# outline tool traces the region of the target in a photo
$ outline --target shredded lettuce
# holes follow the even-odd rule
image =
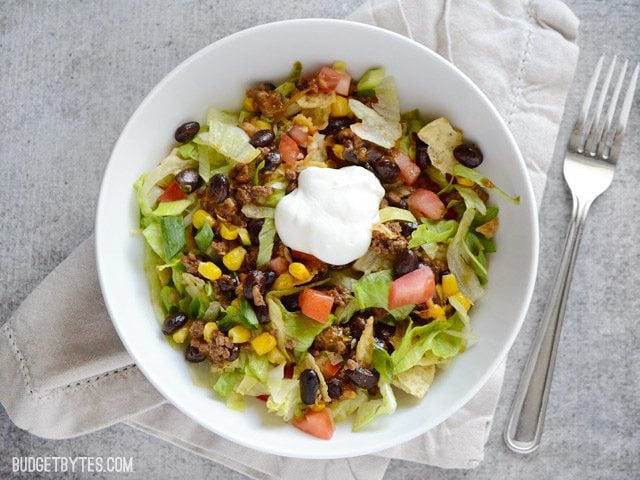
[[[452,325],[450,320],[442,321],[434,321],[425,325],[414,327],[411,322],[398,346],[391,355],[396,375],[418,364],[420,360],[428,350],[432,348],[433,340],[438,333],[449,328]]]
[[[271,365],[265,356],[260,356],[252,352],[250,352],[247,356],[244,366],[244,372],[245,374],[254,378],[261,382],[266,383],[268,375],[272,368]]]
[[[414,305],[409,305],[390,310],[388,308],[388,302],[392,280],[392,275],[390,270],[383,270],[362,276],[355,284],[353,288],[355,297],[360,310],[376,307],[385,309],[397,320],[401,320],[407,317],[413,309]]]
[[[279,301],[267,295],[266,301],[268,308],[270,322],[274,330],[278,347],[289,361],[286,345],[286,330],[281,305]]]
[[[355,412],[369,400],[368,394],[362,389],[358,389],[355,398],[345,399],[330,405],[334,421],[339,422],[343,421]]]
[[[150,291],[150,295],[154,312],[155,315],[158,321],[163,321],[165,316],[161,305],[160,296],[161,285],[156,268],[161,261],[160,257],[155,254],[152,248],[149,244],[145,244],[144,259],[144,267],[145,275],[149,283]]]
[[[226,116],[227,114],[213,110],[208,116],[209,124],[209,131],[199,133],[196,138],[197,143],[202,143],[211,146],[223,155],[238,163],[249,163],[253,160],[260,154],[259,150],[251,145],[249,136],[240,128],[235,125],[236,120],[233,116],[233,124]]]
[[[264,395],[268,394],[268,390],[265,384],[260,381],[252,376],[248,375],[244,375],[234,388],[235,393],[245,396],[249,396],[254,397],[260,395]]]
[[[240,304],[239,308],[232,305],[228,306],[223,317],[217,322],[219,328],[223,331],[227,331],[235,325],[241,325],[251,329],[257,329],[259,325],[257,317],[253,309],[247,300],[243,296],[240,299]]]
[[[490,181],[489,179],[485,177],[476,170],[467,167],[458,163],[453,168],[453,174],[456,176],[462,177],[470,180],[482,187],[494,191],[504,198],[515,204],[520,204],[520,196],[513,197],[509,195]]]
[[[175,174],[180,171],[195,166],[194,160],[181,158],[177,155],[177,151],[175,148],[170,154],[157,165],[154,169],[140,177],[134,185],[136,192],[136,199],[142,215],[147,216],[151,215],[152,209],[158,197],[162,194],[162,190],[155,185],[169,175]]]
[[[465,325],[456,311],[449,319],[451,326],[445,330],[440,332],[433,338],[431,346],[431,353],[438,358],[447,359],[455,356],[461,352],[464,347],[464,341],[462,337],[452,335],[452,333],[461,332],[465,329]]]
[[[296,410],[301,402],[300,397],[300,382],[296,379],[284,379],[284,363],[272,369],[267,378],[267,385],[270,395],[265,405],[269,411],[281,417],[287,422],[293,418]]]
[[[391,260],[376,254],[369,249],[363,256],[356,260],[352,266],[356,270],[362,272],[366,275],[370,274],[370,273],[391,268],[392,264]]]
[[[380,373],[380,378],[387,382],[391,382],[394,375],[394,365],[390,355],[384,347],[382,343],[376,340],[374,344],[372,355],[372,361],[374,368]]]
[[[464,201],[465,205],[467,209],[474,209],[481,215],[485,215],[487,210],[485,203],[481,200],[477,193],[472,189],[468,187],[463,187],[456,184],[455,188],[462,197]]]
[[[293,65],[290,73],[288,79],[277,87],[275,90],[285,97],[287,97],[296,90],[295,84],[301,76],[303,67],[300,61],[296,61]]]
[[[248,203],[243,206],[241,210],[244,215],[248,218],[258,219],[263,218],[274,218],[275,213],[275,209],[273,207],[261,206],[250,203]]]
[[[262,267],[268,264],[271,258],[274,245],[276,232],[274,218],[265,218],[264,223],[259,233],[259,248],[256,262],[258,267]]]
[[[380,380],[378,384],[382,398],[378,399],[370,400],[359,407],[356,414],[352,429],[354,432],[360,430],[375,418],[381,415],[394,413],[397,407],[396,399],[391,387],[387,382]]]
[[[446,118],[441,117],[424,126],[418,133],[419,138],[428,145],[427,152],[434,167],[435,167],[443,173],[453,174],[454,165],[459,164],[453,155],[453,150],[459,145],[463,143],[463,136],[461,131],[454,129]]]
[[[422,222],[412,234],[409,243],[409,248],[415,248],[422,245],[427,245],[433,243],[438,243],[447,241],[450,238],[454,236],[458,226],[458,222],[454,220],[430,220],[423,217]]]
[[[174,216],[182,214],[192,203],[192,199],[184,199],[175,201],[159,203],[156,209],[151,212],[151,215],[156,217],[167,216]]]
[[[471,224],[475,216],[475,209],[467,209],[462,216],[457,232],[447,251],[447,262],[450,270],[456,278],[460,291],[473,302],[480,298],[484,294],[484,290],[481,285],[478,277],[470,264],[471,260],[465,240]]]
[[[352,99],[348,99],[349,106],[352,111],[362,122],[351,125],[351,130],[363,140],[367,140],[377,145],[387,148],[392,148],[397,140],[401,137],[402,133],[401,126],[399,121],[390,120],[385,118],[374,110],[368,107],[358,100]]]
[[[385,223],[391,221],[399,221],[410,222],[414,223],[417,221],[415,217],[409,210],[401,208],[395,207],[386,207],[379,210],[379,215],[380,223]]]
[[[159,223],[155,222],[151,222],[142,232],[142,234],[150,247],[160,258],[164,258],[164,252],[162,240],[162,231]]]
[[[307,351],[318,334],[332,324],[332,317],[324,324],[315,321],[298,312],[290,312],[284,308],[279,299],[272,298],[272,301],[277,303],[280,308],[282,313],[286,336],[294,340],[295,344],[294,351],[299,354]]]
[[[222,397],[226,399],[233,391],[237,383],[241,380],[242,374],[241,372],[234,370],[232,371],[226,371],[221,374],[216,382],[213,387],[213,390]]]

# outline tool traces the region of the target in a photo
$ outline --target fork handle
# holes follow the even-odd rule
[[[576,257],[585,221],[591,202],[582,203],[574,195],[572,217],[566,237],[560,264],[551,295],[540,324],[518,387],[505,429],[504,436],[505,443],[514,452],[525,454],[533,452],[538,448],[541,437],[560,335],[565,312],[566,303],[574,269]]]

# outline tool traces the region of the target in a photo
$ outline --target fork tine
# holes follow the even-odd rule
[[[604,55],[602,55],[598,61],[587,88],[580,113],[576,121],[570,141],[571,148],[579,152],[583,152],[584,142],[586,135],[584,127],[591,105],[601,71],[604,59]]]
[[[617,160],[621,146],[623,137],[628,121],[637,85],[638,77],[640,70],[640,63],[637,63],[630,80],[627,89],[627,91],[622,104],[614,137],[610,149],[605,150],[602,156],[605,159],[609,158],[613,161]]]
[[[598,142],[593,144],[590,153],[593,157],[597,148],[597,150],[599,155],[604,158],[603,152],[611,146],[609,141],[611,137],[613,121],[622,87],[628,68],[629,60],[626,58],[619,73],[617,82],[610,100],[609,106],[606,119],[598,136],[594,141]]]
[[[596,152],[598,143],[602,130],[601,120],[604,104],[609,90],[612,77],[617,61],[617,56],[614,55],[604,80],[598,99],[594,113],[589,119],[589,123],[585,129],[588,133],[585,143],[585,149],[593,156]]]

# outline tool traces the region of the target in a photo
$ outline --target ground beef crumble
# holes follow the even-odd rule
[[[218,330],[214,331],[209,342],[205,340],[203,334],[204,326],[204,322],[200,321],[195,321],[190,325],[191,345],[199,350],[200,353],[208,357],[214,367],[222,367],[226,361],[230,359],[234,350],[234,345],[230,338],[222,332]]]
[[[198,268],[200,262],[194,253],[190,253],[182,257],[181,261],[184,266],[187,273],[194,275],[199,275]]]
[[[346,335],[342,327],[336,326],[330,326],[317,335],[312,345],[312,350],[317,352],[322,351],[329,351],[344,355],[348,352],[351,341],[351,338]]]
[[[408,249],[408,241],[401,233],[402,230],[399,222],[389,222],[384,225],[394,235],[391,238],[384,233],[378,230],[374,230],[372,233],[372,241],[369,249],[378,255],[388,258],[393,258],[404,251]]]
[[[253,99],[255,106],[259,112],[270,120],[273,120],[282,115],[286,108],[285,98],[278,92],[271,90],[266,86],[261,84],[256,88],[248,89],[246,93],[249,98]]]
[[[258,185],[256,186],[244,185],[237,188],[234,196],[240,204],[245,205],[251,203],[255,203],[256,197],[267,197],[272,194],[274,190],[271,186]]]

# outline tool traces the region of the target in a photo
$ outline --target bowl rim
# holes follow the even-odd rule
[[[205,429],[242,446],[271,454],[293,458],[316,459],[332,459],[352,457],[375,453],[396,446],[413,439],[436,427],[454,414],[476,395],[505,360],[522,326],[531,302],[537,273],[539,252],[539,231],[538,214],[530,176],[523,157],[512,133],[504,119],[484,92],[463,72],[454,65],[426,46],[401,34],[379,27],[351,20],[320,18],[304,18],[271,22],[250,27],[223,37],[200,49],[181,62],[162,78],[144,98],[126,123],[115,144],[103,173],[96,210],[95,229],[95,249],[97,273],[106,308],[116,331],[126,350],[145,377],[168,402]],[[321,447],[313,455],[297,453],[293,447],[286,451],[266,445],[257,446],[239,435],[201,423],[197,415],[185,406],[174,401],[171,395],[136,356],[115,315],[115,308],[106,293],[108,280],[102,266],[107,259],[101,259],[102,244],[109,241],[100,225],[105,223],[101,220],[108,201],[105,185],[115,167],[114,156],[144,108],[155,98],[156,94],[184,68],[210,52],[242,37],[260,32],[296,24],[309,25],[316,24],[352,28],[380,33],[419,48],[446,69],[452,70],[480,99],[490,110],[507,133],[507,140],[517,157],[515,164],[524,174],[526,192],[521,192],[522,197],[532,200],[519,205],[528,209],[527,214],[532,220],[532,253],[529,266],[531,272],[520,308],[512,331],[496,357],[484,374],[477,379],[467,392],[446,408],[439,416],[432,417],[429,428],[416,427],[375,445],[364,445],[354,448],[346,454],[325,453]]]

